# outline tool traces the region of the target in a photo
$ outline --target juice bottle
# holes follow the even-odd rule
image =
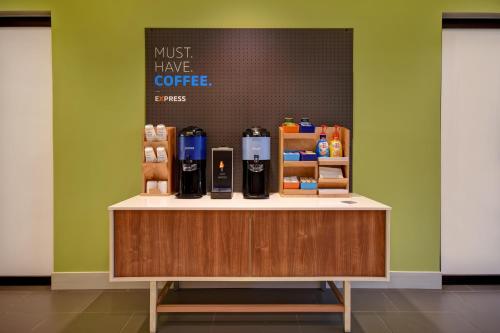
[[[327,157],[330,155],[330,151],[327,139],[326,138],[326,125],[322,125],[322,131],[320,134],[320,138],[317,143],[316,148],[316,155],[319,157]]]
[[[342,142],[341,144],[340,136],[339,127],[335,125],[334,128],[333,137],[330,143],[330,157],[342,157],[343,155]]]

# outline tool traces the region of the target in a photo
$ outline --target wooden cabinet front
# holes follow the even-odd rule
[[[249,212],[233,211],[130,211],[114,211],[114,276],[119,277],[134,277],[149,276],[153,277],[168,276],[188,276],[192,277],[219,276],[249,276],[249,227],[250,223]]]
[[[381,277],[385,276],[386,231],[385,226],[385,211],[256,211],[253,218],[252,229],[252,275],[277,277],[286,276],[293,277],[322,276],[358,276]]]
[[[114,277],[121,277],[328,277],[384,277],[386,273],[386,211],[337,211],[333,210],[283,211],[217,211],[155,210],[141,211],[128,210],[114,212]]]

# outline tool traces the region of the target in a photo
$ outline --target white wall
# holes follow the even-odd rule
[[[36,28],[0,28],[0,209],[0,276],[16,276],[31,275],[47,276],[52,273],[53,263],[53,175],[52,132],[52,77],[51,54],[51,28]]]
[[[442,144],[442,273],[463,275],[500,274],[500,29],[445,29],[443,33],[442,100]]]

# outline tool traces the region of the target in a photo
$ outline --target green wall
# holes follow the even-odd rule
[[[53,29],[55,222],[55,271],[103,271],[108,269],[108,241],[107,206],[140,192],[141,129],[144,123],[144,27],[354,27],[354,190],[393,207],[391,269],[399,271],[440,271],[440,112],[441,12],[500,12],[500,0],[412,0],[351,1],[343,0],[273,1],[269,0],[237,1],[182,1],[38,0],[1,0],[0,10],[52,10]]]

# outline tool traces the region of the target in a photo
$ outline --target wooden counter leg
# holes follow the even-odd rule
[[[343,283],[344,295],[344,331],[347,332],[351,332],[351,282],[349,281],[344,281]]]
[[[150,332],[152,333],[156,333],[157,325],[157,282],[155,281],[150,281]]]

